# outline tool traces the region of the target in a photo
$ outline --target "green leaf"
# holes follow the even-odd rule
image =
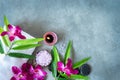
[[[71,75],[70,78],[77,80],[89,80],[89,77],[80,75]]]
[[[59,72],[60,75],[65,78],[69,78],[68,77],[65,73]]]
[[[10,46],[10,42],[8,36],[3,36],[2,39],[5,45],[9,47]]]
[[[58,80],[68,80],[65,78],[59,77]]]
[[[3,54],[4,52],[1,41],[0,42],[0,53]]]
[[[4,16],[4,21],[5,29],[8,30],[9,21],[8,20],[6,16]]]
[[[53,50],[54,58],[54,62],[58,63],[56,62],[60,61],[59,54],[57,49],[56,46],[53,46]]]
[[[12,57],[21,58],[33,58],[31,59],[35,58],[35,56],[27,54],[21,53],[16,53],[15,52],[7,54]]]
[[[9,22],[6,16],[4,16],[4,24],[7,25],[9,24]]]
[[[8,46],[10,45],[10,42],[8,36],[1,36],[1,38],[5,45]],[[0,34],[4,31],[2,27],[0,27]]]
[[[80,67],[84,64],[89,60],[90,60],[91,57],[86,57],[88,58],[84,58],[84,59],[77,62],[76,62],[73,66],[74,69]]]
[[[41,38],[35,38],[31,39],[27,39],[21,40],[17,40],[12,44],[17,45],[22,45],[25,44],[23,45],[28,44],[32,44],[36,43],[40,41],[43,41],[45,39]]]
[[[0,25],[0,34],[4,31],[2,27]]]
[[[57,62],[60,60],[58,52],[56,46],[53,46],[53,48],[51,52],[53,59],[51,65],[50,65],[52,69],[52,73],[55,78],[57,77]]]
[[[53,77],[57,77],[57,65],[54,61],[52,64],[52,73]]]
[[[72,44],[72,42],[70,40],[69,43],[68,43],[65,55],[64,60],[65,65],[67,63],[67,59],[71,56],[70,55]]]
[[[12,49],[17,50],[21,50],[33,48],[41,45],[39,44],[30,44],[26,45],[22,45],[13,47]]]

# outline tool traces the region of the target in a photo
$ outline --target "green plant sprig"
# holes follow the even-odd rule
[[[89,80],[89,77],[80,75],[71,75],[69,78],[65,73],[58,71],[57,70],[57,62],[60,61],[60,58],[57,47],[55,46],[53,46],[53,48],[51,52],[52,54],[53,59],[51,64],[50,67],[52,68],[52,72],[53,76],[55,79],[56,80],[74,80],[72,79],[77,80],[81,79],[84,80]],[[70,56],[72,45],[72,41],[69,41],[68,45],[67,46],[64,58],[64,64],[68,63],[67,62],[67,60]],[[82,66],[84,64],[89,60],[92,58],[90,57],[86,57],[88,58],[85,58],[73,64],[73,68],[75,69]]]
[[[42,44],[38,44],[38,42],[45,40],[42,38],[34,38],[30,39],[16,40],[12,42],[11,43],[8,37],[9,36],[1,36],[1,41],[2,39],[3,44],[2,44],[0,40],[0,53],[3,54],[13,57],[20,58],[34,58],[35,56],[23,53],[15,52],[11,52],[11,50],[16,50],[14,51],[19,50],[24,50],[32,48],[34,48],[41,45]],[[4,28],[0,27],[0,35],[5,29],[7,32],[8,28],[9,23],[10,24],[6,16],[4,16],[4,27],[2,27]],[[7,48],[8,46],[8,51],[5,51],[3,50],[3,46],[2,45],[5,45]]]

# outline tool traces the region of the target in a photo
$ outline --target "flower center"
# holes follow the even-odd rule
[[[70,73],[70,69],[66,69],[68,68],[64,69],[65,74],[66,73]]]
[[[9,36],[14,36],[14,33],[13,32],[9,32]]]
[[[22,78],[23,76],[24,75],[20,74],[19,77]]]
[[[37,73],[38,71],[38,69],[33,70]]]

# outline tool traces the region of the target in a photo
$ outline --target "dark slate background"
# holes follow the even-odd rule
[[[42,37],[43,34],[48,31],[53,31],[57,33],[59,37],[59,40],[57,44],[56,44],[60,53],[63,55],[67,44],[69,40],[73,40],[73,49],[72,54],[75,62],[85,57],[91,56],[93,58],[88,62],[92,67],[92,73],[88,76],[90,76],[91,80],[118,80],[120,77],[120,0],[0,0],[0,25],[3,26],[3,16],[6,15],[11,23],[15,25],[20,25],[24,31],[28,32],[30,34],[35,37]],[[52,80],[50,76],[48,80]]]

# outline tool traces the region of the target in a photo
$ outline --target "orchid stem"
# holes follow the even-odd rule
[[[55,76],[55,80],[59,80],[56,78]]]
[[[12,48],[13,44],[12,42],[6,54],[7,56]]]

